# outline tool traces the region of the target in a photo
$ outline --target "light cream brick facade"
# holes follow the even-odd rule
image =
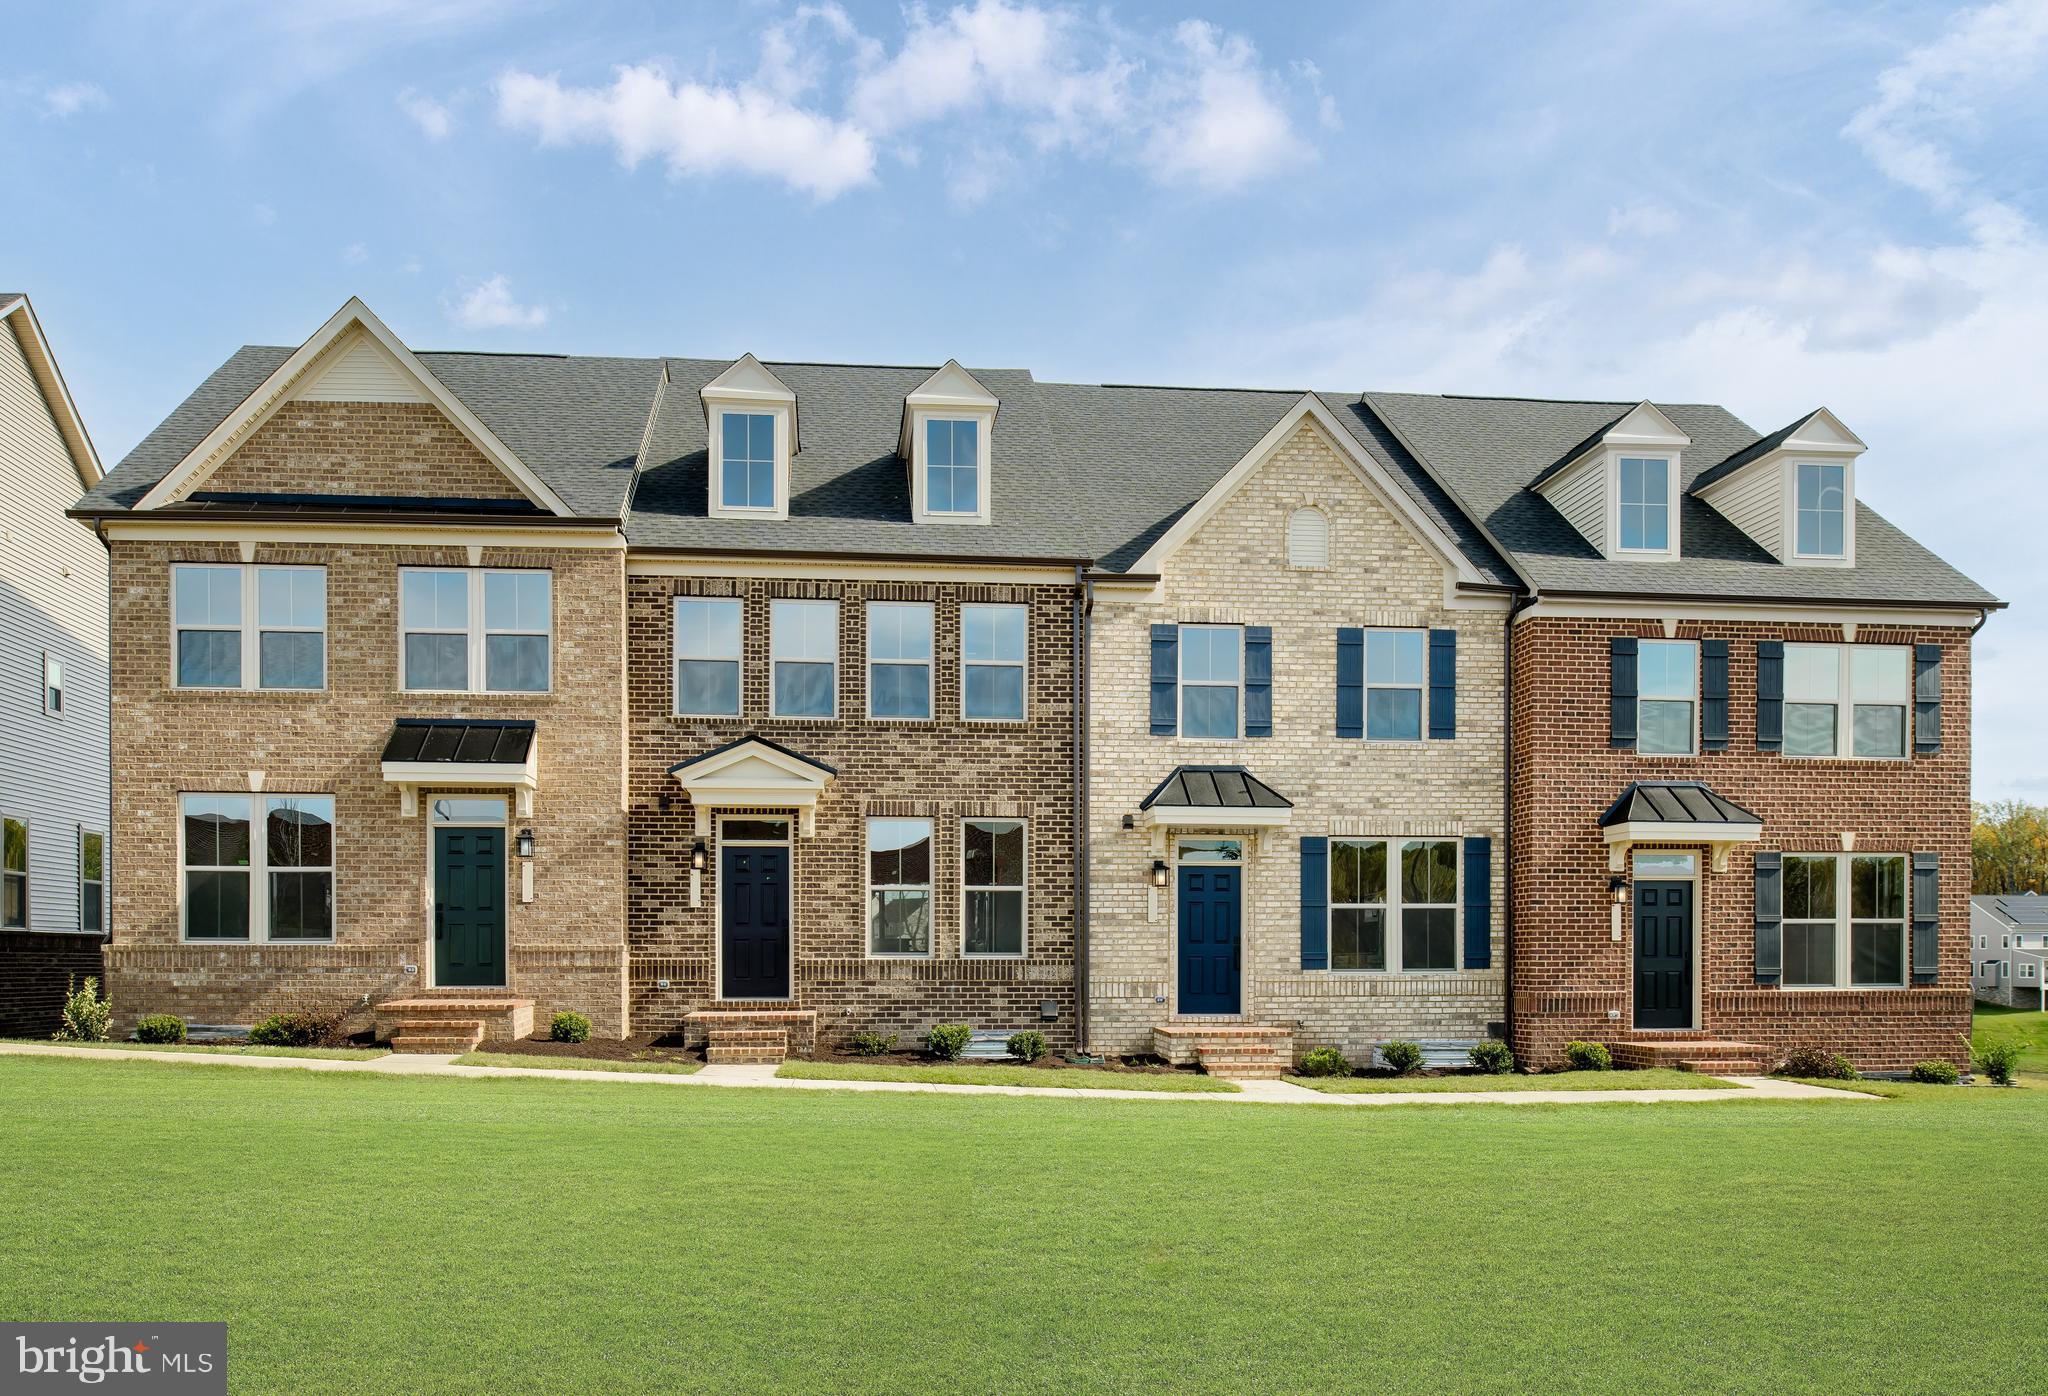
[[[1242,765],[1295,803],[1288,828],[1245,834],[1242,995],[1245,1020],[1294,1029],[1295,1051],[1330,1043],[1362,1062],[1375,1043],[1394,1038],[1479,1038],[1503,1019],[1503,604],[1447,604],[1445,562],[1361,478],[1314,423],[1305,420],[1164,565],[1158,591],[1137,601],[1102,590],[1094,609],[1089,686],[1089,1045],[1098,1052],[1150,1052],[1151,1029],[1176,1013],[1173,889],[1158,893],[1156,916],[1149,909],[1151,864],[1161,851],[1138,806],[1177,765]],[[1492,968],[1425,975],[1301,971],[1298,839],[1305,835],[1485,837],[1492,839]],[[1191,621],[1269,626],[1273,637],[1273,736],[1220,742],[1149,735],[1150,625]],[[1455,739],[1395,744],[1336,738],[1336,631],[1342,626],[1448,628],[1457,631],[1457,719]],[[1304,505],[1321,509],[1329,520],[1329,567],[1315,571],[1289,566],[1287,516]]]

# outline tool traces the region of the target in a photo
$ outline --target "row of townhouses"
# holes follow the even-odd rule
[[[1729,1061],[1819,1041],[1877,1070],[1960,1053],[1971,1007],[1969,791],[1970,638],[1999,601],[1856,500],[1860,439],[1824,408],[1763,435],[1718,406],[1052,384],[1023,371],[412,351],[354,300],[300,346],[241,348],[75,506],[110,563],[113,758],[107,976],[121,1026],[153,1010],[231,1024],[298,1002],[424,1030],[437,1000],[588,1013],[600,1034],[780,1030],[795,1051],[867,1030],[1042,1028],[1058,1047],[1113,1053],[1272,1052],[1504,1035],[1531,1066],[1588,1037],[1645,1061]]]

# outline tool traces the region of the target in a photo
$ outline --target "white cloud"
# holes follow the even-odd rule
[[[103,108],[109,104],[108,95],[98,84],[88,81],[71,81],[53,84],[43,89],[40,95],[41,111],[48,117],[63,119],[87,110]]]
[[[711,86],[689,80],[672,82],[658,66],[636,65],[618,68],[610,87],[566,87],[556,77],[513,71],[502,75],[496,85],[499,118],[508,128],[533,132],[545,146],[608,142],[628,169],[655,155],[664,160],[672,176],[742,173],[774,178],[823,200],[871,180],[875,153],[867,134],[854,127],[788,103],[767,88]]]
[[[397,101],[400,108],[430,141],[446,140],[453,128],[454,114],[451,105],[410,88],[398,94]]]
[[[498,273],[472,288],[452,307],[451,316],[458,325],[471,329],[515,329],[534,328],[546,323],[548,316],[547,308],[536,305],[520,305],[513,297],[508,278]]]
[[[1256,64],[1256,53],[1248,40],[1223,33],[1204,21],[1190,20],[1179,25],[1175,38],[1190,62],[1145,148],[1153,173],[1165,182],[1191,182],[1210,189],[1230,189],[1301,164],[1312,157],[1276,94],[1274,80]]]

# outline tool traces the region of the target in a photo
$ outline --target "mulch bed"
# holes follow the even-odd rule
[[[879,1055],[861,1055],[848,1051],[826,1048],[815,1051],[802,1060],[819,1062],[921,1067],[940,1066],[1028,1066],[1045,1069],[1066,1069],[1117,1074],[1198,1074],[1194,1067],[1175,1067],[1155,1057],[1108,1057],[1099,1063],[1074,1062],[1057,1053],[1050,1053],[1029,1064],[1007,1057],[992,1059],[965,1058],[946,1063],[917,1051],[896,1051]]]
[[[527,1055],[543,1058],[572,1058],[622,1061],[702,1063],[705,1056],[700,1048],[685,1048],[681,1034],[647,1034],[621,1039],[592,1039],[583,1043],[565,1043],[543,1038],[516,1039],[485,1039],[474,1051]]]

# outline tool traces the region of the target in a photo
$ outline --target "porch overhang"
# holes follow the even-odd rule
[[[1291,822],[1293,803],[1240,766],[1177,766],[1139,805],[1146,826],[1159,838],[1178,830],[1251,831],[1284,827]]]
[[[399,789],[402,817],[416,817],[420,790],[440,788],[509,788],[515,792],[517,815],[530,818],[537,784],[537,734],[533,721],[400,718],[395,724],[381,757],[382,779]]]
[[[712,815],[719,810],[794,809],[798,815],[800,836],[811,837],[815,834],[815,807],[826,788],[836,779],[837,769],[756,735],[748,735],[668,768],[669,772],[684,789],[696,811],[696,837],[710,837]]]
[[[1759,842],[1762,830],[1762,817],[1718,795],[1701,782],[1636,782],[1627,787],[1598,821],[1609,855],[1610,871],[1623,872],[1629,850],[1637,844],[1691,844],[1708,846],[1713,872],[1726,872],[1729,851],[1735,844]]]

